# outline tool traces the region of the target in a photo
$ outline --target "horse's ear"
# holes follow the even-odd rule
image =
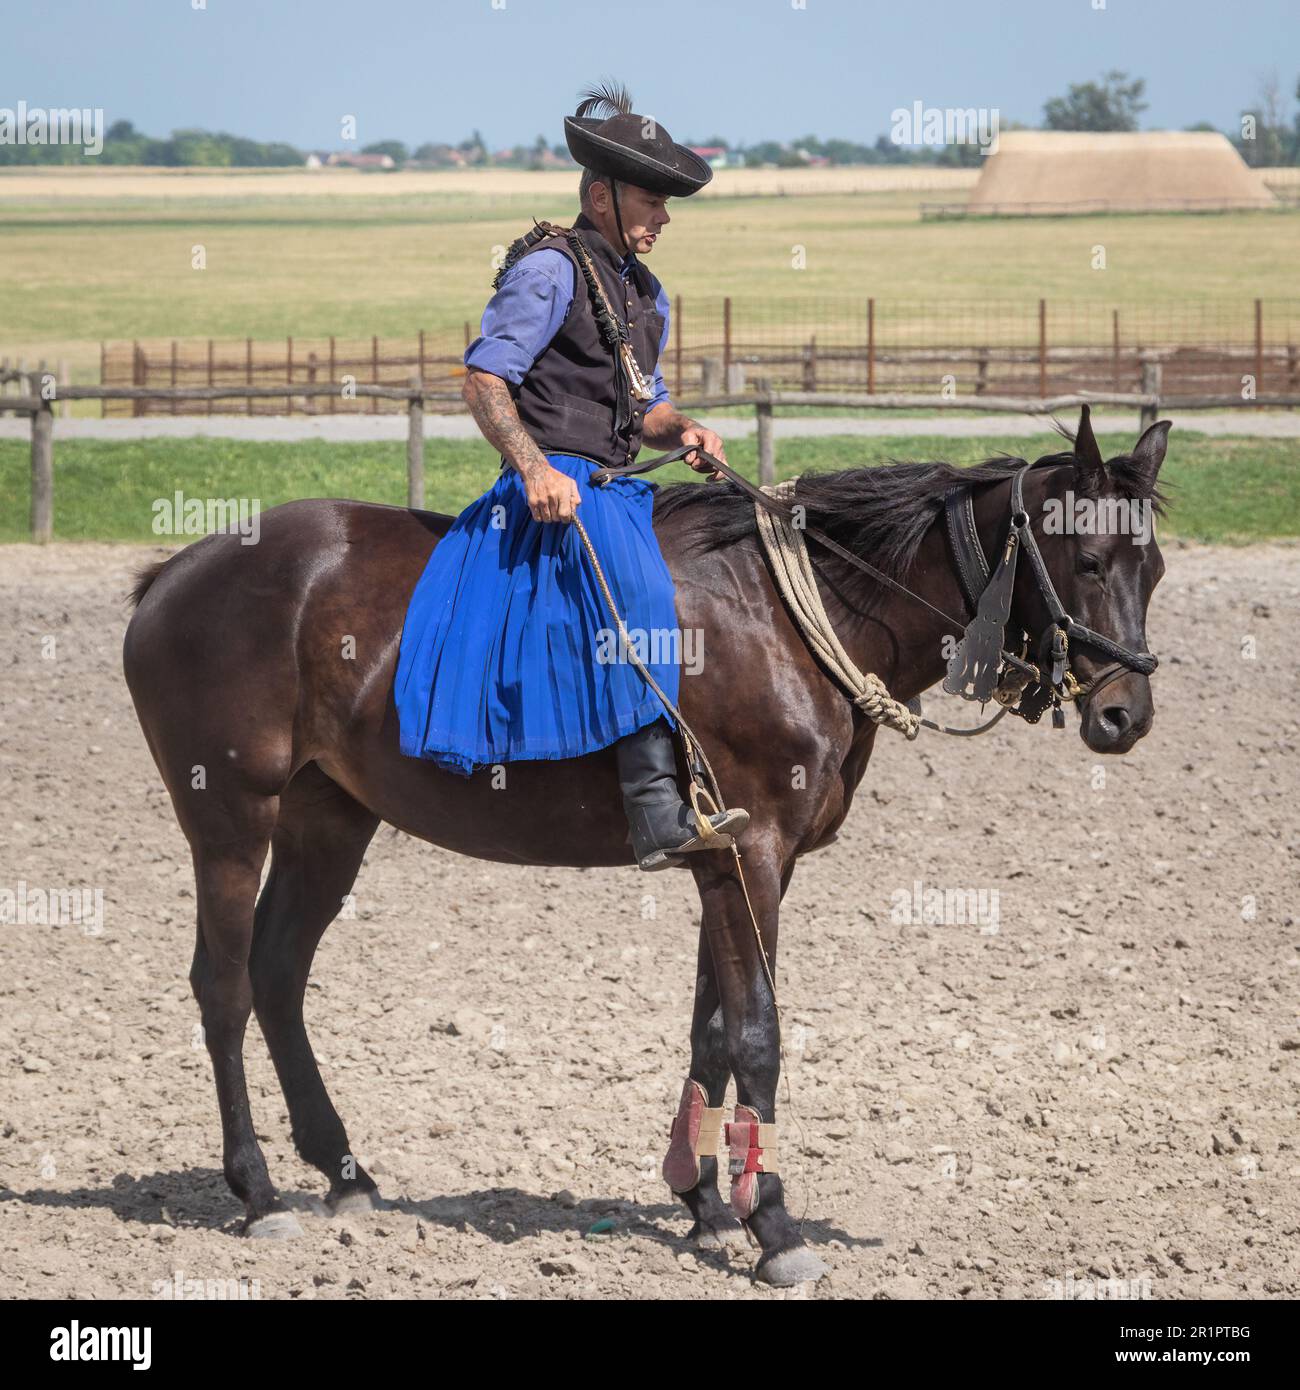
[[[1100,492],[1106,480],[1105,464],[1090,423],[1090,407],[1086,403],[1081,406],[1079,424],[1075,436],[1074,449],[1078,470],[1085,492],[1095,494]]]
[[[1131,456],[1142,479],[1144,494],[1149,495],[1154,489],[1158,473],[1166,455],[1168,434],[1172,421],[1162,420],[1149,427],[1142,435],[1134,449]]]

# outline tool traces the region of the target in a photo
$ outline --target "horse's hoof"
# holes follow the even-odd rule
[[[743,1229],[738,1222],[733,1225],[709,1225],[697,1222],[688,1239],[698,1248],[704,1250],[727,1250],[743,1248],[747,1245],[747,1238]]]
[[[272,1212],[247,1224],[244,1233],[247,1237],[264,1239],[281,1240],[295,1239],[305,1234],[296,1216],[288,1210]]]
[[[829,1272],[829,1266],[807,1246],[798,1246],[777,1253],[760,1261],[756,1274],[759,1280],[775,1287],[791,1287],[801,1283],[817,1280]]]
[[[326,1201],[334,1215],[361,1215],[385,1209],[385,1204],[378,1191],[373,1190],[355,1190],[339,1194],[327,1194]]]

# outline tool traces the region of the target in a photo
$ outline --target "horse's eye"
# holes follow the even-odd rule
[[[1086,553],[1081,553],[1078,562],[1080,572],[1091,577],[1101,577],[1104,572],[1101,564],[1096,557]]]

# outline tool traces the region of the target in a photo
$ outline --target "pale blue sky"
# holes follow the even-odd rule
[[[716,133],[740,142],[814,134],[869,140],[888,130],[890,110],[919,100],[930,106],[997,107],[1003,120],[1039,121],[1044,100],[1113,66],[1147,78],[1147,128],[1177,128],[1203,118],[1227,129],[1254,97],[1261,75],[1276,71],[1290,116],[1300,61],[1298,0],[1104,0],[984,0],[805,0],[673,0],[634,4],[619,0],[301,0],[209,0],[201,12],[188,0],[40,0],[8,18],[0,46],[0,105],[104,107],[108,122],[125,116],[152,135],[192,125],[312,148],[338,148],[340,117],[356,114],[359,140],[458,140],[478,126],[491,148],[562,134],[561,121],[583,83],[608,74],[627,81],[641,110],[660,119],[678,139],[699,140]]]

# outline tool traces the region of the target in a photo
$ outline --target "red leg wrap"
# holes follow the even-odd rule
[[[674,1193],[687,1192],[699,1184],[700,1164],[696,1150],[703,1115],[707,1105],[707,1096],[698,1083],[688,1079],[684,1086],[677,1114],[672,1123],[669,1148],[661,1169],[664,1179]]]
[[[731,1182],[730,1201],[734,1213],[742,1221],[748,1220],[757,1208],[760,1200],[758,1174],[761,1169],[761,1149],[758,1144],[760,1117],[756,1110],[738,1103],[735,1108],[735,1121],[724,1128],[729,1149]]]

